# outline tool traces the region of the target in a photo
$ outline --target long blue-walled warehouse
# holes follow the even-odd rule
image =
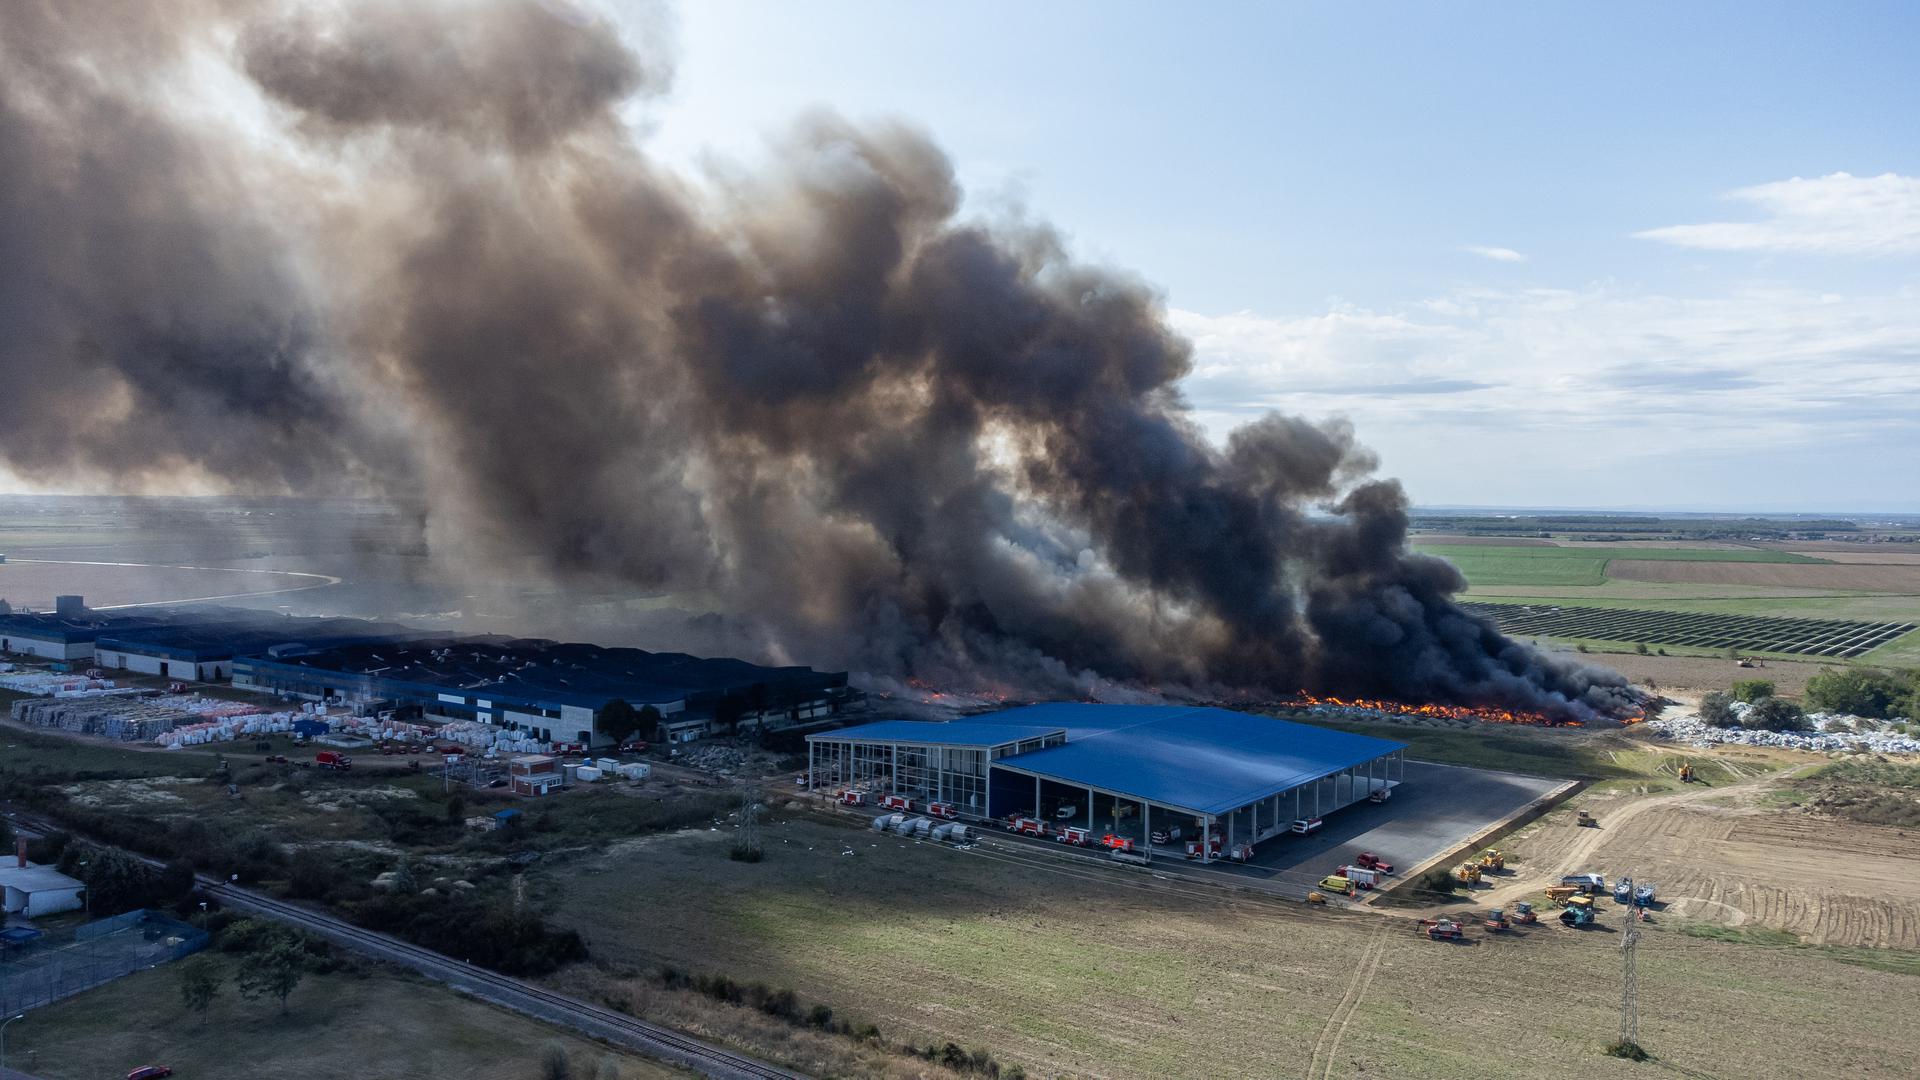
[[[808,736],[810,788],[856,787],[951,805],[964,817],[987,821],[1021,812],[1054,821],[1060,806],[1074,807],[1064,824],[1113,829],[1144,838],[1175,825],[1191,836],[1219,836],[1228,848],[1288,832],[1296,820],[1313,819],[1397,785],[1404,774],[1404,743],[1216,708],[1049,703],[946,722],[886,721]],[[1212,853],[1203,838],[1203,858]]]

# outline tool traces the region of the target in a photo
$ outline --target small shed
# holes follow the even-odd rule
[[[4,890],[4,910],[7,914],[18,914],[30,919],[82,908],[84,901],[85,884],[50,867],[35,864],[0,867],[0,885]]]
[[[493,816],[495,830],[505,830],[516,826],[523,816],[523,812],[516,808],[508,808],[496,812]]]

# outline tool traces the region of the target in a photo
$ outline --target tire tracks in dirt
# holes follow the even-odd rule
[[[1390,924],[1383,924],[1365,949],[1343,994],[1325,1024],[1314,1046],[1306,1074],[1307,1080],[1331,1080],[1341,1042],[1378,969],[1386,948]],[[1324,1066],[1321,1062],[1323,1047],[1325,1051]]]

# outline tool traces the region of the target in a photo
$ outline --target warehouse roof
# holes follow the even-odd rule
[[[304,649],[396,641],[428,635],[403,626],[354,618],[304,618],[268,613],[235,613],[230,621],[151,626],[101,633],[96,648],[195,661],[210,661],[264,653],[287,645]]]
[[[25,867],[8,866],[0,867],[0,885],[29,893],[75,889],[85,887],[83,882],[61,873],[49,866],[30,864]]]
[[[766,667],[739,660],[534,639],[482,636],[462,638],[433,638],[387,644],[353,644],[281,658],[252,657],[239,663],[255,672],[321,673],[362,678],[382,692],[428,693],[487,700],[568,704],[597,709],[617,697],[635,705],[748,694],[761,687],[776,707],[784,687],[813,693],[845,685],[845,672],[821,672],[805,667]]]
[[[182,620],[181,612],[153,611],[135,615],[88,611],[83,614],[71,616],[49,613],[15,612],[0,616],[0,634],[69,644],[94,641],[104,635],[144,628],[173,625]]]
[[[1203,814],[1221,814],[1405,748],[1402,743],[1224,709],[1183,706],[1140,706],[1050,703],[968,718],[975,725],[1045,726],[1067,730],[1067,744],[1000,759],[994,765],[1068,783],[1081,784]]]
[[[966,721],[936,722],[894,720],[879,722],[808,736],[809,740],[878,742],[925,745],[992,747],[1059,734],[1065,729],[1059,725],[1027,725],[1004,723],[975,723]]]

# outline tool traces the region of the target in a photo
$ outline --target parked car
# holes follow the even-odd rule
[[[148,1065],[133,1069],[127,1075],[127,1080],[162,1080],[175,1075],[170,1067],[162,1065]]]
[[[1057,808],[1055,815],[1056,819],[1061,820],[1066,820],[1079,816],[1079,810],[1077,806],[1072,804],[1067,804]]]

